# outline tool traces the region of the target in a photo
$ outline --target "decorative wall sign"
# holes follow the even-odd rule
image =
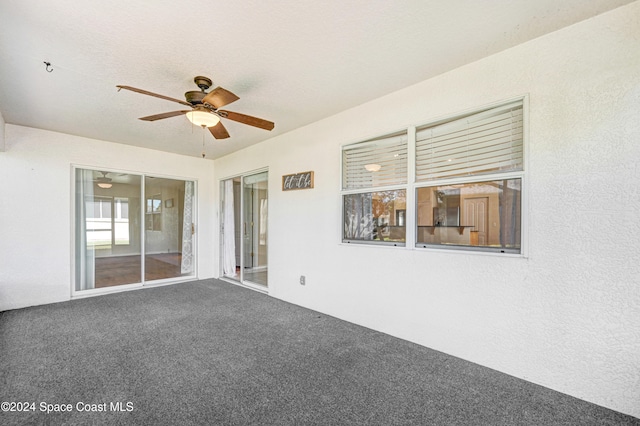
[[[289,175],[284,175],[282,178],[282,190],[284,191],[304,189],[308,189],[313,188],[314,184],[314,171],[308,171]]]

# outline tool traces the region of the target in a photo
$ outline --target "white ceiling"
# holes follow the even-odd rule
[[[271,132],[226,120],[222,120],[232,137],[215,141],[207,131],[204,137],[207,158],[216,158],[329,116],[410,85],[625,4],[632,0],[283,0],[203,1],[179,0],[1,0],[0,5],[0,114],[9,123],[194,156],[202,154],[203,129],[193,127],[184,116],[153,122],[140,121],[136,118],[185,108],[179,104],[131,92],[117,92],[116,85],[128,85],[182,100],[185,91],[198,90],[192,80],[202,74],[241,98],[223,109],[257,116],[277,123]],[[44,61],[50,62],[53,73],[46,72]]]

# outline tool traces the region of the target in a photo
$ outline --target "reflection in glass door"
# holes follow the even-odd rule
[[[223,214],[221,227],[222,233],[222,260],[224,276],[245,283],[256,284],[263,287],[268,287],[268,245],[267,230],[268,208],[268,172],[262,172],[255,174],[233,178],[222,182],[222,204]]]
[[[75,174],[75,290],[80,291],[132,284],[140,285],[150,281],[167,280],[194,275],[194,205],[195,201],[194,182],[161,178],[156,178],[124,173],[76,169]]]

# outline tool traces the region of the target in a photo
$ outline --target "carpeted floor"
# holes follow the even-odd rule
[[[208,280],[102,296],[0,313],[0,401],[14,401],[21,412],[0,411],[1,425],[25,424],[78,425],[94,424],[125,425],[566,425],[640,425],[639,420],[423,347],[302,308],[222,281]]]

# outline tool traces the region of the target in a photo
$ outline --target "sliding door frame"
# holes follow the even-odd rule
[[[109,168],[91,165],[71,164],[71,195],[70,199],[71,227],[70,251],[71,255],[70,270],[70,293],[72,299],[82,298],[105,294],[190,281],[198,280],[198,215],[198,199],[197,194],[198,180],[194,178],[173,176],[160,174]],[[85,290],[76,290],[77,282],[76,268],[79,266],[76,261],[77,237],[76,182],[76,176],[77,170],[85,170],[112,173],[124,173],[140,177],[140,210],[139,214],[140,228],[140,282]],[[187,182],[193,182],[193,194],[192,221],[195,231],[192,235],[193,254],[193,271],[190,275],[147,281],[145,279],[146,233],[146,215],[145,182],[147,177],[177,180]]]
[[[219,179],[218,186],[221,195],[218,197],[220,214],[219,219],[219,278],[229,282],[243,286],[260,292],[269,293],[269,288],[268,284],[264,286],[244,279],[245,253],[245,242],[243,237],[240,238],[240,245],[239,249],[236,247],[240,254],[240,272],[236,279],[225,275],[223,266],[224,264],[224,210],[226,207],[223,203],[224,185],[225,181],[240,178],[240,210],[239,215],[241,222],[244,221],[245,209],[246,209],[244,192],[245,178],[262,173],[267,173],[267,193],[268,195],[269,173],[268,167],[264,167],[246,172],[235,174]],[[267,243],[267,272],[268,270],[268,241]],[[267,231],[269,221],[267,212]]]

